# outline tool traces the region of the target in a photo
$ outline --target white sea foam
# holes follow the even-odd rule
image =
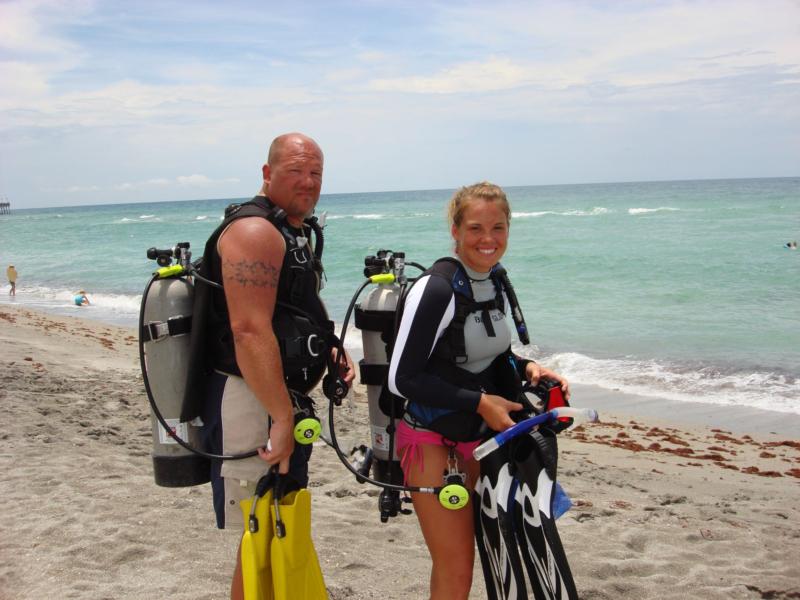
[[[576,210],[566,211],[561,214],[565,216],[594,216],[603,215],[609,213],[609,209],[605,207],[595,207],[590,210]]]
[[[383,219],[385,215],[381,214],[373,213],[369,213],[365,214],[342,214],[334,215],[328,214],[326,220],[354,219],[359,220],[376,220]]]
[[[521,212],[512,212],[512,218],[535,218],[549,215],[558,216],[576,216],[580,217],[604,215],[610,212],[608,208],[604,207],[595,207],[590,210],[582,210],[578,209],[565,211],[543,211]]]
[[[156,222],[162,222],[161,218],[154,215],[142,215],[137,218],[133,218],[123,217],[115,221],[115,223],[120,224],[128,223],[143,224],[151,223]]]
[[[572,382],[593,385],[621,392],[688,402],[700,402],[719,405],[749,406],[758,409],[800,414],[800,379],[774,372],[742,371],[721,372],[717,369],[664,364],[660,362],[623,359],[596,359],[577,353],[557,353],[542,361],[549,367],[563,374]]]
[[[679,211],[680,209],[672,207],[659,207],[655,208],[629,208],[627,212],[631,215],[646,214],[657,212],[669,211]]]
[[[12,303],[62,315],[80,316],[94,320],[125,326],[135,326],[138,321],[138,315],[141,302],[141,294],[119,294],[93,293],[90,287],[86,287],[87,296],[92,304],[88,306],[76,306],[73,299],[78,290],[57,289],[41,286],[23,286],[18,288],[17,295],[13,300],[6,295],[0,296],[0,303]]]
[[[195,217],[196,222],[197,221],[201,221],[206,220],[209,218],[207,215],[199,215]]]
[[[512,218],[518,219],[519,218],[534,218],[543,216],[548,215],[554,215],[559,213],[548,211],[522,212],[518,212],[512,211]]]

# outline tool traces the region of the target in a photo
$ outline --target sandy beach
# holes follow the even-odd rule
[[[136,331],[78,319],[56,317],[5,304],[0,307],[0,417],[4,426],[0,438],[0,599],[225,599],[239,533],[215,529],[208,486],[177,489],[157,488],[151,474],[149,413],[139,370]],[[572,403],[599,408],[602,422],[562,434],[558,476],[575,505],[557,523],[582,599],[800,599],[800,439],[797,415],[748,411],[723,411],[707,406],[681,412],[671,404],[649,402],[646,409],[578,385]],[[429,562],[414,515],[380,524],[376,489],[356,483],[329,448],[319,444],[312,459],[313,534],[331,599],[426,599]],[[336,416],[341,446],[367,439],[365,391],[358,385]],[[486,599],[480,568],[476,565],[472,599]]]

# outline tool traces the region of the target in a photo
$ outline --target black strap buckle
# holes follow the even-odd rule
[[[174,336],[185,335],[191,331],[192,316],[177,315],[169,318],[165,321],[153,321],[144,325],[140,334],[143,342],[159,341],[169,336]]]

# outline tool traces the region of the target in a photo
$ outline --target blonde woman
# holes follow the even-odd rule
[[[499,433],[515,423],[510,413],[524,408],[517,400],[522,378],[536,385],[542,377],[555,380],[568,398],[569,384],[562,376],[510,352],[511,334],[505,315],[509,313],[509,297],[498,282],[499,263],[508,248],[511,211],[504,191],[494,184],[483,182],[459,189],[449,203],[450,232],[455,244],[454,256],[436,262],[446,268],[432,268],[420,277],[408,292],[391,360],[389,378],[390,391],[408,400],[405,414],[397,429],[397,445],[407,483],[413,486],[442,486],[444,471],[463,473],[466,489],[474,489],[479,469],[471,453],[486,433],[486,427]],[[471,587],[475,547],[472,509],[447,510],[433,494],[418,493],[411,496],[432,561],[430,596],[433,600],[467,599]],[[463,290],[469,290],[470,300],[458,299]]]

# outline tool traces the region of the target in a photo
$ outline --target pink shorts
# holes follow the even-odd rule
[[[396,428],[397,451],[401,453],[401,465],[404,475],[404,484],[407,485],[409,471],[415,462],[419,463],[420,472],[424,471],[423,455],[419,445],[424,444],[446,447],[449,446],[443,442],[443,435],[427,430],[416,430],[403,421],[399,421]],[[482,442],[478,440],[469,442],[455,442],[454,449],[466,460],[473,460],[472,451]]]

